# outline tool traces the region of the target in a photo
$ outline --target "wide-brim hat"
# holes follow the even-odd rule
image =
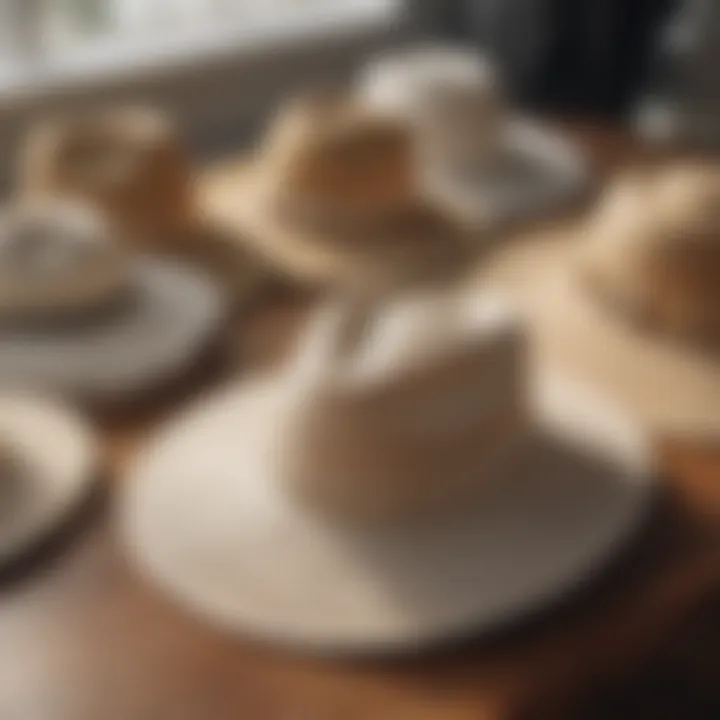
[[[99,454],[93,434],[81,419],[72,411],[60,404],[28,393],[4,392],[0,398],[0,432],[4,444],[17,460],[19,473],[16,480],[4,478],[0,494],[0,566],[5,566],[45,540],[68,520],[87,497],[99,471]]]
[[[321,652],[368,652],[408,650],[475,631],[487,631],[559,597],[598,570],[638,526],[648,505],[653,468],[646,437],[620,412],[568,384],[543,383],[537,397],[534,430],[511,463],[484,481],[487,487],[477,501],[443,517],[382,524],[338,522],[286,490],[267,440],[282,414],[285,385],[272,375],[230,386],[185,412],[165,428],[139,459],[122,499],[120,525],[127,550],[144,575],[180,604],[216,626],[273,642]]]
[[[72,323],[52,322],[28,325],[9,323],[0,327],[0,379],[4,384],[43,389],[86,402],[103,404],[129,401],[174,379],[200,359],[200,355],[220,333],[228,311],[225,294],[218,284],[201,272],[176,263],[139,256],[131,268],[127,291],[116,303],[93,316]]]
[[[457,221],[426,197],[415,164],[411,127],[367,109],[348,93],[320,92],[304,95],[281,107],[258,153],[244,162],[236,162],[205,175],[199,189],[199,204],[209,219],[236,236],[269,264],[299,280],[365,290],[384,290],[435,282],[464,273],[473,257],[483,250],[483,243],[467,234]]]
[[[523,309],[532,329],[537,362],[544,367],[567,373],[605,394],[656,435],[677,437],[690,440],[706,440],[720,433],[720,357],[711,349],[704,349],[691,341],[664,334],[659,330],[645,327],[594,292],[579,269],[579,256],[582,251],[585,227],[570,223],[561,229],[531,237],[498,253],[489,266],[482,269],[476,279],[485,287],[495,287],[511,293]]]

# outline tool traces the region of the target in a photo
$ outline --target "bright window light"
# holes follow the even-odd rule
[[[62,71],[101,72],[108,69],[130,67],[141,61],[171,62],[175,58],[185,61],[197,54],[230,48],[238,49],[262,42],[280,42],[302,34],[349,27],[396,16],[403,0],[0,0],[0,81],[21,77],[46,81]]]

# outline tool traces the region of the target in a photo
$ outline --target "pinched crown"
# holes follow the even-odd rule
[[[344,505],[356,514],[408,511],[451,503],[482,486],[486,475],[524,434],[526,423],[523,335],[511,312],[494,298],[432,295],[394,302],[388,310],[326,308],[314,320],[285,380],[287,401],[284,415],[278,424],[282,448],[275,455],[289,484],[322,504]]]

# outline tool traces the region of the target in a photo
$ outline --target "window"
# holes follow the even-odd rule
[[[0,81],[49,77],[60,72],[98,72],[106,68],[119,68],[138,61],[166,61],[174,56],[186,59],[188,54],[241,47],[259,41],[317,31],[339,24],[347,26],[394,15],[400,4],[399,0],[0,0]]]
[[[348,78],[370,54],[404,41],[414,29],[406,13],[400,12],[406,0],[0,0],[0,195],[14,183],[15,149],[29,126],[40,117],[99,104],[133,101],[157,103],[180,119],[189,144],[199,157],[208,158],[251,143],[269,115],[288,91],[310,82]]]

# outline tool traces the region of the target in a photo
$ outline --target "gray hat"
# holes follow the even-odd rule
[[[228,310],[223,293],[213,281],[194,270],[174,263],[141,257],[134,262],[126,294],[115,305],[86,320],[52,325],[7,325],[0,328],[0,383],[41,388],[91,402],[111,402],[128,400],[173,378],[193,363],[220,329]]]

